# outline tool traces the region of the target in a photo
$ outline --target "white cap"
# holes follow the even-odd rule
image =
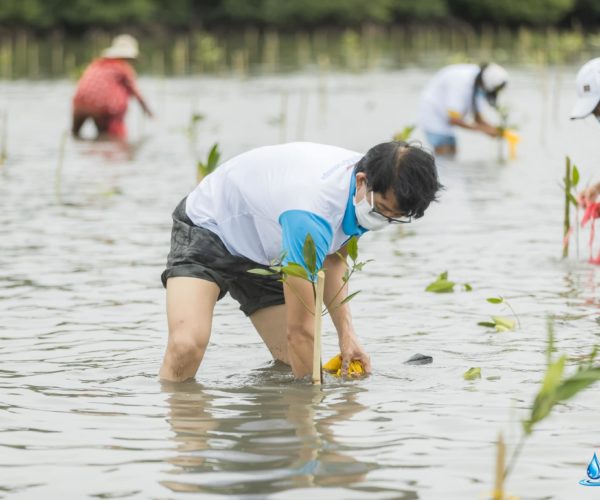
[[[493,93],[508,82],[508,72],[501,66],[494,63],[489,63],[484,69],[481,76],[483,89],[487,92]]]
[[[586,63],[578,72],[576,78],[576,90],[578,98],[571,112],[571,119],[584,118],[593,112],[600,101],[600,58],[595,58]]]
[[[132,35],[123,34],[115,37],[112,42],[112,45],[101,53],[102,57],[116,59],[120,58],[129,59],[133,59],[137,57],[139,53],[138,44],[137,40]]]

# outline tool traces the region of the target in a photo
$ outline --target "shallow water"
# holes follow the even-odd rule
[[[293,75],[240,80],[226,78],[142,79],[141,84],[159,119],[143,123],[137,108],[130,115],[131,140],[140,144],[135,152],[110,144],[68,142],[58,185],[56,177],[60,136],[67,127],[72,82],[2,83],[0,89],[9,124],[7,163],[0,171],[0,498],[187,498],[201,493],[203,498],[341,499],[484,498],[493,488],[494,441],[501,430],[513,445],[544,371],[547,315],[554,314],[558,350],[572,355],[585,354],[600,340],[600,268],[587,264],[586,231],[581,231],[579,257],[561,261],[562,199],[558,185],[568,153],[580,167],[583,181],[599,179],[596,153],[600,127],[591,121],[569,123],[566,118],[572,99],[573,68],[544,71],[515,71],[508,98],[523,137],[517,161],[499,165],[495,142],[462,132],[458,160],[439,165],[446,191],[424,218],[407,227],[366,235],[361,242],[362,257],[375,259],[353,283],[362,292],[353,303],[354,324],[373,360],[374,374],[366,380],[343,383],[329,379],[321,391],[292,379],[287,368],[275,365],[248,321],[229,297],[217,304],[212,341],[195,383],[162,384],[156,379],[166,339],[165,296],[158,279],[168,251],[171,210],[195,184],[194,155],[184,131],[193,110],[205,114],[194,146],[201,157],[218,140],[225,159],[253,146],[287,140],[311,140],[364,150],[415,120],[418,93],[432,73],[417,70],[365,74]],[[554,411],[529,440],[506,489],[524,499],[594,498],[595,490],[578,484],[600,442],[597,436],[599,389],[594,387]],[[484,298],[498,294],[507,297],[523,323],[520,330],[499,335],[476,325],[492,314],[510,314],[501,306],[488,304]],[[440,295],[423,292],[426,285],[445,269],[454,281],[472,284],[474,291]],[[337,354],[335,332],[326,322],[324,357]],[[417,367],[402,364],[415,353],[431,354],[434,363]],[[461,375],[470,367],[481,367],[482,379],[468,382]]]

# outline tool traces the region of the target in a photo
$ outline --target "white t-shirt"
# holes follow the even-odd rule
[[[340,249],[350,236],[362,234],[365,230],[358,226],[352,200],[355,189],[354,166],[363,154],[333,146],[304,142],[297,142],[253,149],[227,161],[204,179],[186,199],[186,213],[195,225],[207,228],[219,236],[231,254],[248,258],[255,262],[267,265],[281,257],[283,251],[286,256],[285,262],[295,262],[305,266],[302,249],[306,235],[310,233],[315,242],[319,267],[326,256]]]
[[[419,122],[423,131],[446,135],[453,135],[452,126],[449,121],[449,112],[458,113],[463,117],[473,111],[473,96],[475,80],[481,68],[474,64],[458,64],[445,67],[435,74],[422,93],[420,103]]]

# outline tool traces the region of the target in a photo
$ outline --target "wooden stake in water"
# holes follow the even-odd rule
[[[69,135],[69,131],[65,130],[62,135],[59,148],[59,152],[57,165],[55,175],[55,194],[58,202],[62,205],[62,172],[65,153],[66,146]]]
[[[314,326],[313,358],[312,371],[312,383],[318,385],[322,384],[321,352],[321,347],[322,311],[323,306],[324,286],[325,275],[322,270],[317,273],[317,279],[315,303]]]
[[[564,228],[563,243],[563,252],[562,257],[564,258],[568,257],[569,251],[569,241],[568,241],[570,230],[570,208],[571,200],[570,202],[571,182],[571,162],[570,157],[566,156],[566,168],[564,182],[565,207],[564,210],[564,220],[563,224]]]
[[[500,433],[498,437],[497,446],[497,452],[495,472],[495,481],[494,490],[492,496],[493,500],[504,500],[504,481],[505,459],[506,448],[503,439],[502,433]]]
[[[4,110],[2,117],[2,131],[1,135],[0,156],[0,166],[6,162],[8,154],[7,152],[8,132],[7,128],[8,126],[8,111]]]

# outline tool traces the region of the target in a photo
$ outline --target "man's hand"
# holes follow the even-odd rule
[[[348,369],[350,362],[356,360],[361,362],[365,370],[366,375],[371,373],[371,363],[369,355],[364,350],[358,339],[355,335],[346,335],[339,339],[340,348],[342,359],[342,373],[344,377],[348,373]]]
[[[592,203],[594,203],[600,194],[600,183],[597,183],[596,185],[589,187],[583,191],[578,195],[578,201],[581,206],[585,208]]]

